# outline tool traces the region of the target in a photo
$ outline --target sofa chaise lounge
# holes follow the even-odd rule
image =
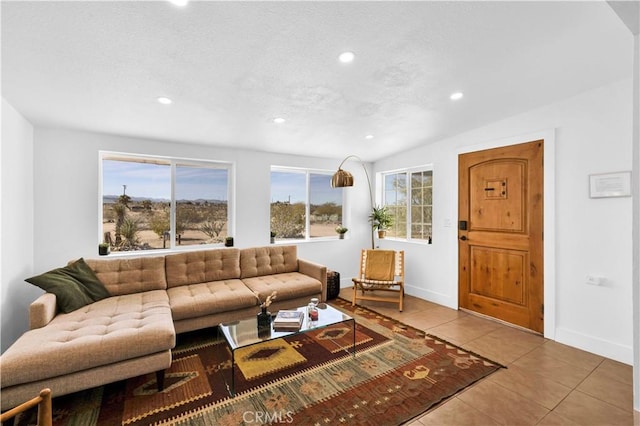
[[[174,253],[161,256],[129,256],[88,259],[86,263],[108,292],[109,296],[68,313],[59,312],[55,294],[45,293],[30,305],[30,329],[0,356],[1,407],[3,411],[19,404],[44,388],[49,388],[58,396],[141,375],[156,372],[159,386],[162,382],[163,371],[171,365],[171,350],[175,345],[177,333],[210,327],[256,314],[260,306],[273,291],[278,292],[271,311],[306,305],[312,296],[326,301],[327,278],[325,266],[297,258],[297,247],[275,245],[248,249],[224,248]]]

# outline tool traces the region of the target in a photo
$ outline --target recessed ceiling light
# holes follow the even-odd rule
[[[461,92],[456,92],[450,95],[450,97],[451,100],[458,100],[462,98],[463,98],[464,94]]]
[[[339,56],[339,60],[343,63],[349,63],[353,61],[355,57],[355,55],[353,52],[347,51],[342,53]]]
[[[283,118],[281,117],[277,117],[273,119],[273,122],[277,124],[282,124],[286,122],[287,121]]]
[[[374,135],[370,134],[368,135],[366,135],[365,138],[366,139],[370,140],[374,138]]]
[[[157,100],[157,102],[162,103],[160,104],[167,105],[172,104],[173,101],[170,99],[166,97],[158,97]]]
[[[169,2],[177,6],[182,7],[186,6],[189,0],[169,0]]]

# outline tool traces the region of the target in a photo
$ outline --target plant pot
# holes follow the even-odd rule
[[[339,234],[339,239],[344,239],[345,238],[345,234]]]
[[[234,243],[234,239],[231,237],[227,237],[225,240],[225,244],[223,244],[227,247],[233,247]]]
[[[271,237],[270,239],[270,243],[273,244],[275,243],[275,237]]]
[[[108,255],[110,250],[109,251],[109,246],[107,246],[99,245],[99,252],[98,250],[100,256]]]
[[[386,230],[378,230],[378,238],[380,239],[384,239],[386,236]]]

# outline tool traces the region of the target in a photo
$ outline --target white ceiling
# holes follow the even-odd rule
[[[386,155],[441,139],[632,75],[632,34],[606,2],[217,2],[193,1],[181,9],[165,1],[63,2],[2,2],[2,96],[34,124],[192,143],[337,158],[353,153],[370,162]],[[353,64],[341,64],[336,57],[347,49],[357,54]],[[166,107],[155,102],[158,96],[169,96],[175,103]],[[463,100],[451,101],[448,96],[457,90],[465,93]],[[288,121],[277,126],[271,119],[282,116]]]

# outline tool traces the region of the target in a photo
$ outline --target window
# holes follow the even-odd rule
[[[383,203],[394,217],[393,226],[387,230],[387,236],[397,238],[428,241],[432,235],[432,170],[422,169],[388,173],[383,174]]]
[[[231,164],[106,153],[101,153],[102,182],[101,201],[101,240],[108,243],[113,251],[169,249],[184,246],[221,243],[230,231],[230,213],[229,196]]]
[[[337,236],[335,228],[342,223],[343,212],[342,193],[342,188],[333,189],[330,185],[332,172],[313,171],[272,167],[271,174],[271,195],[270,214],[271,232],[275,234],[276,240],[310,239]]]

